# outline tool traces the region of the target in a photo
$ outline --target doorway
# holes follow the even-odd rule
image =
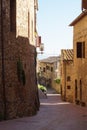
[[[75,80],[75,100],[77,100],[77,80]]]
[[[80,101],[82,101],[82,81],[80,79]]]

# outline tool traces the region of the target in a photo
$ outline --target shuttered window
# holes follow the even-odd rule
[[[85,58],[85,42],[77,42],[77,49],[76,47],[77,51],[76,49],[77,53],[77,58]]]

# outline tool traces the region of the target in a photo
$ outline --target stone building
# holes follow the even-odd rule
[[[58,86],[56,86],[56,84],[54,82],[55,79],[60,78],[60,70],[59,72],[60,64],[60,56],[53,56],[49,57],[45,59],[39,60],[38,66],[40,67],[38,69],[39,75],[44,81],[44,85],[46,85],[48,87],[56,87],[56,90]]]
[[[73,91],[74,89],[73,93],[74,97],[72,98],[74,98],[74,102],[78,103],[76,104],[87,105],[87,68],[86,70],[87,64],[87,10],[86,10],[80,14],[70,25],[71,26],[73,26],[73,41],[74,57],[74,67],[73,72],[74,70],[73,75],[73,88],[74,86]]]
[[[62,98],[65,100],[69,100],[70,98],[69,99],[70,95],[73,99],[72,101],[77,104],[83,106],[87,106],[87,68],[86,70],[87,64],[87,43],[86,45],[87,41],[87,10],[83,11],[70,25],[71,26],[73,26],[73,55],[72,64],[70,63],[66,60],[62,59],[62,65],[61,63],[62,71],[62,78],[61,76],[62,80]],[[70,93],[68,96],[67,91],[67,79],[70,80],[69,82],[71,87],[69,87],[70,91]],[[62,56],[61,56],[62,58],[65,55],[63,51],[62,51],[61,55],[64,55]],[[69,76],[71,77],[66,77]]]
[[[73,82],[72,78],[73,66],[73,49],[71,49],[63,50],[65,49],[61,50],[61,94],[62,100],[66,101],[73,102],[73,87],[72,82]]]
[[[36,71],[36,34],[35,36],[36,30],[36,13],[38,9],[38,1],[36,0],[0,0],[0,117],[4,118],[5,119],[9,119],[18,117],[29,116],[35,114],[39,108],[38,90],[37,86]]]

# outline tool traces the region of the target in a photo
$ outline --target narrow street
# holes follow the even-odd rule
[[[48,93],[47,98],[42,98],[40,99],[41,105],[40,109],[37,114],[36,116],[23,118],[19,119],[12,120],[0,122],[0,130],[87,130],[87,107],[83,107],[76,105],[65,102],[62,102],[61,99],[60,95],[56,94],[52,94],[55,93],[51,91],[49,92]]]

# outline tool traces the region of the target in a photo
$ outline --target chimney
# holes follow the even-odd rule
[[[83,12],[86,8],[87,10],[87,0],[82,0],[82,10]]]

